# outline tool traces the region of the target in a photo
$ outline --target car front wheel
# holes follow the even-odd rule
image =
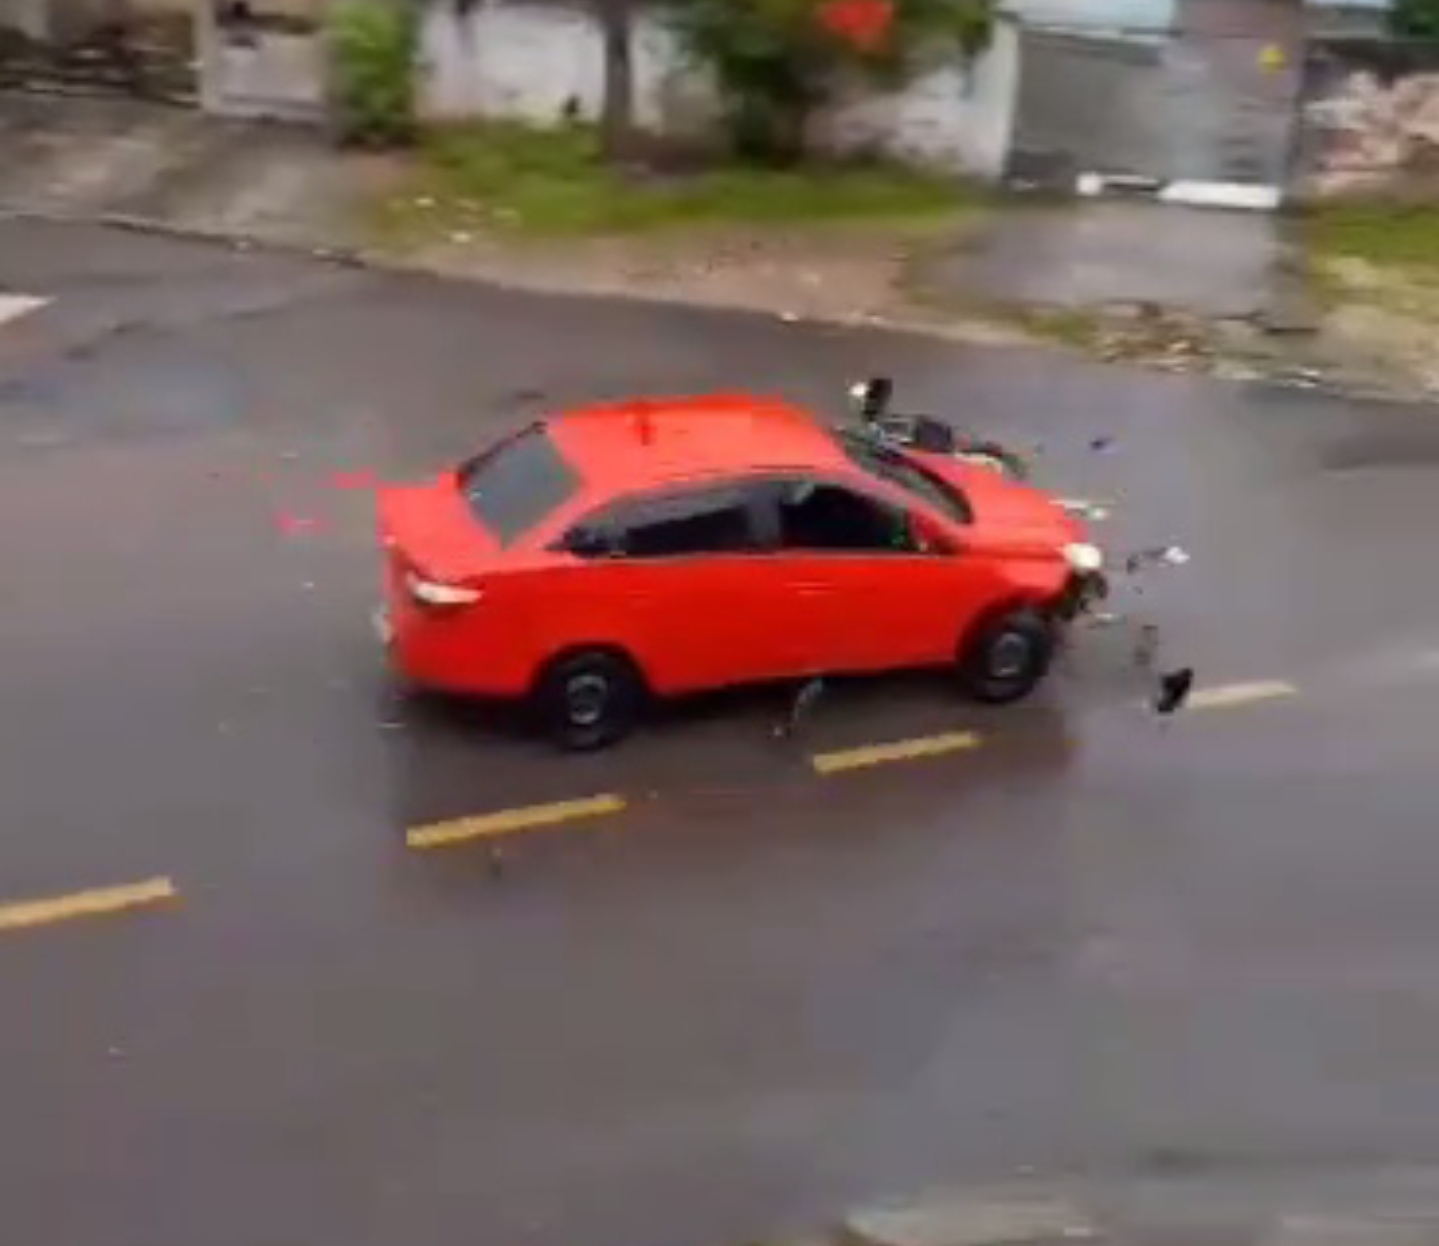
[[[643,684],[634,666],[624,656],[607,650],[591,649],[570,653],[552,662],[539,681],[534,699],[541,725],[558,746],[570,751],[591,751],[611,745],[628,735],[637,723],[643,698]]]
[[[1056,638],[1053,624],[1036,610],[1022,609],[1006,613],[986,622],[970,637],[959,655],[959,672],[964,689],[977,700],[991,704],[1002,704],[1017,701],[1030,694],[1046,676],[1054,654]]]

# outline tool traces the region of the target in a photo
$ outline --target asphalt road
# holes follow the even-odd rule
[[[1431,804],[1439,695],[1438,426],[1429,413],[1093,367],[1060,357],[633,304],[556,300],[93,230],[0,223],[0,291],[50,300],[0,325],[0,822],[0,1164],[6,1238],[62,1246],[474,1246],[726,1246],[879,1194],[1024,1172],[1297,1171],[1439,1162],[1439,847]],[[745,386],[836,405],[849,378],[873,369],[897,375],[905,398],[1042,447],[1044,477],[1065,491],[1115,498],[1114,546],[1180,542],[1193,562],[1149,578],[1142,604],[1165,628],[1167,658],[1194,664],[1210,700],[1162,727],[1143,710],[1117,634],[1088,639],[1041,702],[980,713],[912,680],[834,692],[793,742],[773,738],[774,701],[754,696],[687,708],[615,754],[560,759],[495,717],[399,705],[388,693],[366,615],[377,588],[366,477],[419,473],[538,410],[598,396]],[[409,827],[603,792],[629,802],[608,819],[504,839],[501,860],[475,843],[421,852],[405,846]],[[956,730],[977,732],[978,748],[837,774],[816,774],[814,754]],[[172,901],[87,919],[13,905],[160,879]]]

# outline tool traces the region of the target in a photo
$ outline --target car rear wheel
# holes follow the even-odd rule
[[[1030,694],[1047,675],[1057,644],[1053,624],[1036,610],[1020,609],[1000,615],[982,624],[968,640],[959,655],[959,672],[964,689],[975,699],[988,704],[1003,704],[1019,700]]]
[[[542,727],[558,746],[570,751],[591,751],[611,745],[628,735],[637,723],[643,699],[643,683],[633,664],[621,654],[601,649],[586,649],[562,656],[551,663],[539,681],[535,695],[535,705]]]

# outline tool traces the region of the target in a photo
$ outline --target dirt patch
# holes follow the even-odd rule
[[[1439,330],[1439,274],[1433,270],[1377,265],[1353,256],[1317,261],[1316,274],[1326,292],[1326,309],[1319,332],[1327,352],[1371,373],[1383,375],[1427,394],[1439,393],[1439,360],[1433,345]]]

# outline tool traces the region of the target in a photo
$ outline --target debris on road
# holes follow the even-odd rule
[[[794,734],[825,690],[826,686],[823,677],[813,677],[800,686],[791,704],[786,719],[776,726],[774,733],[776,737],[788,737]]]
[[[1127,574],[1133,575],[1148,566],[1179,566],[1187,564],[1190,560],[1190,554],[1177,544],[1138,551],[1128,556],[1123,564]]]
[[[330,483],[333,488],[341,490],[363,490],[375,488],[378,483],[376,473],[367,469],[334,473],[330,479]]]
[[[275,516],[276,527],[285,535],[297,535],[304,532],[314,531],[318,526],[317,521],[312,518],[282,512]]]
[[[1193,667],[1185,667],[1160,676],[1157,692],[1153,704],[1154,711],[1159,715],[1168,716],[1180,709],[1188,699],[1193,687],[1195,673]]]

